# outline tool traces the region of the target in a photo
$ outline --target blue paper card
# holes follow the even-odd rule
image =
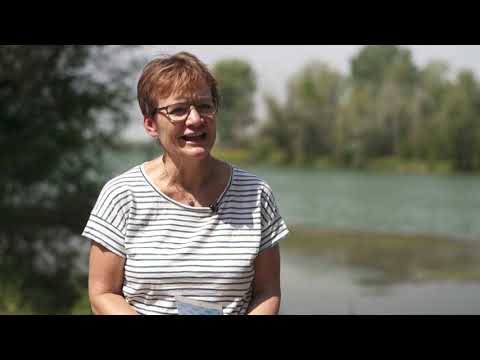
[[[175,296],[177,309],[179,315],[223,315],[223,310],[221,305],[216,304],[202,301],[194,300],[178,295]]]

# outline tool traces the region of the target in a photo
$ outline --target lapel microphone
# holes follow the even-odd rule
[[[209,207],[213,213],[217,213],[218,211],[218,205],[219,204],[215,203],[209,206]]]

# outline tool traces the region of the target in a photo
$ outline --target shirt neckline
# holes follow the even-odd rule
[[[139,168],[144,178],[149,185],[161,196],[167,201],[176,205],[182,208],[190,211],[201,212],[212,212],[212,209],[209,207],[195,207],[184,204],[175,200],[164,193],[160,190],[156,184],[155,184],[147,173],[144,167],[146,163],[146,162],[140,164]],[[230,173],[229,180],[225,188],[213,204],[218,206],[223,198],[230,188],[233,181],[234,174],[235,170],[235,167],[227,163],[230,169]]]

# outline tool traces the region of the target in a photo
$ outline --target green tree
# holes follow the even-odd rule
[[[271,95],[267,95],[264,99],[267,110],[267,121],[263,126],[256,137],[255,146],[255,152],[256,160],[265,160],[272,161],[271,157],[274,152],[278,152],[281,158],[276,161],[284,164],[288,164],[294,162],[296,153],[295,144],[293,140],[297,137],[298,127],[295,121],[295,115],[289,107],[285,107],[278,103],[276,99]]]
[[[450,88],[439,114],[440,122],[446,124],[443,134],[442,141],[446,146],[447,155],[451,160],[455,170],[470,172],[480,169],[480,85],[471,71],[461,71],[458,75],[454,83]]]
[[[351,74],[354,84],[359,85],[372,84],[378,89],[385,80],[389,80],[406,85],[413,85],[417,77],[417,69],[412,59],[411,50],[395,45],[373,45],[364,47],[351,59]]]
[[[311,163],[320,156],[332,156],[336,151],[336,138],[335,131],[339,106],[344,92],[344,80],[341,74],[324,63],[316,62],[307,65],[296,74],[289,79],[287,99],[285,104],[281,106],[271,97],[265,98],[268,111],[268,118],[261,134],[262,140],[271,139],[274,146],[284,154],[285,162],[295,162],[299,164],[306,164]]]
[[[0,47],[0,156],[0,164],[3,170],[0,175],[0,292],[0,312],[8,311],[8,285],[20,294],[16,306],[30,307],[32,311],[51,312],[66,312],[78,295],[77,284],[74,280],[76,255],[80,246],[78,238],[98,193],[100,183],[104,180],[100,172],[102,149],[114,144],[115,136],[127,121],[125,107],[133,99],[126,83],[129,68],[124,64],[122,69],[115,67],[112,58],[122,52],[123,47],[109,46],[35,46],[5,45]]]
[[[256,89],[256,77],[252,68],[247,62],[237,59],[227,59],[217,62],[213,67],[213,73],[219,84],[219,90],[221,98],[221,109],[218,118],[218,123],[219,139],[221,144],[228,147],[237,147],[242,145],[245,140],[245,129],[255,123],[255,117],[254,96]]]
[[[449,79],[449,67],[447,63],[438,61],[434,61],[425,65],[419,72],[418,85],[413,94],[413,100],[409,109],[410,114],[412,121],[408,138],[411,156],[417,159],[423,159],[429,162],[442,159],[446,159],[445,153],[445,144],[441,142],[443,134],[447,131],[447,123],[438,116],[439,111],[442,107],[451,86],[451,82]]]
[[[356,86],[350,88],[346,102],[343,103],[339,111],[337,131],[337,140],[339,151],[336,156],[337,163],[356,168],[363,168],[367,163],[367,161],[372,152],[379,151],[371,147],[371,144],[381,144],[381,141],[377,139],[381,134],[382,126],[376,120],[376,104],[372,86]]]
[[[407,138],[414,123],[409,110],[411,105],[418,78],[418,70],[413,62],[410,50],[393,45],[381,45],[376,46],[367,46],[361,49],[358,54],[353,57],[351,63],[351,77],[352,95],[369,94],[369,100],[372,104],[369,115],[362,121],[366,122],[363,128],[362,145],[356,147],[362,151],[362,164],[369,158],[385,156],[400,156],[409,154]],[[348,111],[352,117],[356,117],[352,111]],[[351,99],[355,105],[357,99]]]
[[[419,68],[413,61],[410,50],[397,46],[365,46],[352,59],[350,73],[347,79],[323,63],[310,63],[289,79],[287,98],[283,105],[270,96],[265,99],[269,115],[256,143],[263,157],[270,151],[285,163],[309,164],[320,156],[327,156],[334,159],[337,165],[361,168],[368,166],[371,160],[387,157],[390,164],[396,165],[398,160],[414,161],[414,166],[426,164],[433,168],[441,167],[461,171],[480,171],[480,84],[471,71],[463,71],[452,81],[447,63],[435,61]]]
[[[291,119],[298,129],[296,138],[297,158],[302,162],[310,163],[320,156],[331,156],[336,152],[335,135],[335,130],[339,106],[345,89],[342,75],[323,62],[314,62],[305,66],[300,72],[292,77],[289,82],[287,105],[295,116]]]

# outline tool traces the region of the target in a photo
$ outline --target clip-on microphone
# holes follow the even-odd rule
[[[217,213],[218,211],[218,205],[219,204],[215,203],[209,206],[210,208],[213,213]]]

